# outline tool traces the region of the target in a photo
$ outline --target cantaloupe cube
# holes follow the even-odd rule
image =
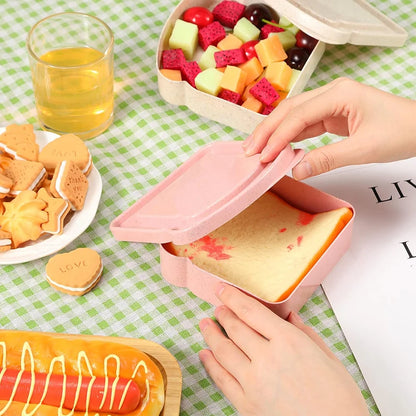
[[[292,73],[292,68],[283,61],[278,62],[273,62],[268,65],[265,71],[265,77],[276,90],[284,91],[288,91],[288,88]]]
[[[261,75],[263,71],[263,67],[257,57],[254,57],[248,61],[244,63],[239,65],[239,68],[243,70],[247,74],[246,81],[246,85],[250,83]]]
[[[296,38],[294,34],[291,32],[287,30],[284,31],[271,34],[270,36],[278,36],[280,40],[285,51],[286,51],[295,46],[296,42]]]
[[[243,16],[236,24],[233,29],[233,34],[237,37],[244,43],[245,43],[251,40],[257,40],[260,34],[260,30],[247,19]]]
[[[231,33],[229,33],[226,37],[217,44],[217,47],[222,50],[238,49],[239,48],[243,45],[243,42],[237,37]]]
[[[263,104],[258,100],[255,98],[251,96],[249,96],[243,103],[241,106],[248,109],[253,111],[257,113],[259,113],[261,112],[263,108]]]
[[[289,92],[282,91],[278,91],[279,97],[277,100],[272,103],[273,108],[274,107],[278,107],[276,106],[287,97],[288,93]]]
[[[224,74],[220,71],[214,68],[208,68],[198,74],[195,79],[195,85],[198,90],[205,92],[212,95],[217,96],[221,90],[220,84]]]
[[[182,49],[187,60],[192,60],[194,54],[198,44],[198,26],[192,23],[177,19],[175,22],[171,35],[169,39],[169,47],[172,49]]]
[[[202,54],[198,62],[198,64],[202,70],[204,70],[208,68],[214,68],[216,67],[216,63],[214,57],[214,53],[220,50],[220,49],[212,45],[210,45]]]
[[[221,88],[229,90],[237,93],[242,94],[243,91],[246,84],[246,74],[243,70],[238,67],[229,65],[225,69],[220,85]]]
[[[255,80],[247,84],[241,97],[242,101],[246,101],[248,98],[249,97],[255,97],[249,92],[250,88],[254,86],[257,81],[258,80]]]
[[[267,38],[262,40],[255,45],[255,50],[257,54],[258,58],[261,63],[263,67],[267,67],[270,63],[278,61],[283,61],[288,57],[280,41],[278,36],[270,36]]]
[[[166,69],[160,69],[160,71],[162,74],[162,75],[171,80],[176,81],[181,81],[182,79],[181,71],[180,70]]]

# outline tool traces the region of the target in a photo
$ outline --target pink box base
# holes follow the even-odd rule
[[[291,311],[297,312],[306,302],[346,251],[351,243],[353,221],[355,214],[352,206],[346,202],[286,176],[270,189],[295,207],[311,213],[322,212],[342,207],[349,207],[353,212],[353,216],[349,222],[288,298],[279,302],[267,302],[249,293],[253,297],[261,301],[264,305],[283,318],[287,318]],[[166,249],[164,244],[160,244],[160,251],[161,273],[165,280],[176,286],[187,287],[190,291],[203,300],[214,305],[220,305],[219,301],[215,294],[215,289],[219,282],[225,282],[225,280],[194,265],[188,258],[175,256]]]

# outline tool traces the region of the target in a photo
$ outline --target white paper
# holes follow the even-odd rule
[[[414,317],[416,313],[416,158],[398,162],[342,168],[306,181],[306,183],[349,202],[356,210],[351,247],[327,277],[322,286],[337,317],[382,415],[387,416],[416,416],[416,326]]]

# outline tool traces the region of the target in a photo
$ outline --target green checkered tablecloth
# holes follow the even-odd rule
[[[52,289],[45,279],[46,258],[18,265],[0,267],[0,327],[8,329],[31,330],[147,338],[165,346],[178,359],[183,375],[181,415],[235,415],[236,411],[211,382],[196,354],[205,345],[197,325],[201,318],[213,315],[213,307],[197,298],[186,289],[170,286],[160,275],[158,247],[152,244],[116,242],[109,230],[110,221],[146,193],[202,146],[217,140],[242,140],[244,134],[199,116],[182,106],[178,107],[166,103],[158,93],[155,63],[155,54],[162,26],[176,4],[163,0],[79,0],[0,0],[0,125],[30,123],[39,128],[35,113],[33,92],[25,46],[26,35],[32,25],[40,19],[52,13],[69,10],[86,12],[102,18],[115,33],[115,121],[107,132],[88,142],[95,165],[103,178],[103,193],[95,219],[85,232],[63,251],[68,251],[84,245],[96,249],[103,257],[104,272],[101,282],[93,291],[82,297],[70,297]],[[415,64],[416,56],[416,3],[412,0],[371,0],[373,5],[403,27],[410,36],[403,48],[391,48],[356,46],[329,46],[307,86],[312,89],[340,76],[346,76],[407,97],[415,98],[416,78]],[[301,317],[317,330],[359,383],[373,416],[378,411],[329,304],[320,288],[301,310]],[[336,139],[327,135],[303,143],[306,150]]]

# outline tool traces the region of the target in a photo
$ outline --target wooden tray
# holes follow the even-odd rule
[[[180,407],[182,388],[182,374],[178,362],[168,350],[160,345],[152,341],[137,338],[117,337],[100,336],[90,335],[80,335],[85,339],[91,339],[91,341],[99,339],[107,340],[109,342],[132,346],[139,349],[143,352],[150,356],[155,363],[159,368],[163,376],[165,387],[165,404],[159,416],[179,416],[180,412]],[[56,336],[61,334],[52,334]],[[68,334],[62,334],[64,337]]]
[[[155,342],[143,339],[135,338],[74,334],[42,332],[45,335],[49,335],[55,337],[74,337],[81,338],[86,341],[90,340],[92,342],[100,340],[112,343],[117,343],[130,346],[136,348],[149,356],[159,368],[163,377],[165,388],[165,404],[159,416],[179,416],[180,410],[181,395],[182,389],[182,377],[180,368],[178,362],[168,350]],[[24,331],[7,330],[7,332],[13,332],[20,333]],[[0,330],[0,340],[2,331]]]

